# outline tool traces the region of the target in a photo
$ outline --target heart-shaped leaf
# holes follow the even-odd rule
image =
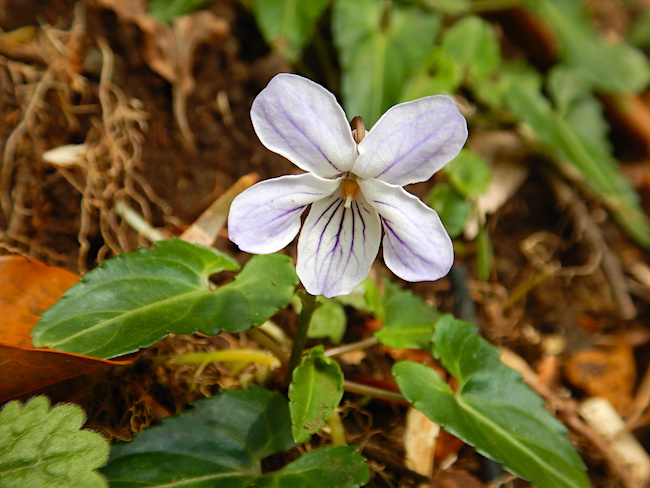
[[[43,314],[41,320],[32,331],[34,345],[103,358],[120,356],[150,345],[165,337],[166,333],[187,334],[199,330],[207,334],[216,334],[224,330],[232,332],[241,331],[262,323],[290,301],[297,279],[289,258],[281,255],[254,256],[233,282],[214,290],[209,280],[209,275],[225,270],[235,270],[239,266],[231,257],[210,248],[175,239],[159,242],[156,247],[123,254],[105,262],[82,278],[81,282],[66,292],[61,300]]]
[[[289,392],[293,439],[299,443],[305,442],[324,425],[340,402],[343,395],[343,374],[337,362],[324,356],[323,346],[316,346],[303,359],[300,365],[294,370]]]
[[[459,66],[468,78],[472,81],[490,76],[499,66],[501,59],[501,51],[497,34],[495,30],[487,21],[475,16],[468,16],[457,22],[446,32],[442,40],[442,48]]]
[[[520,375],[499,360],[499,350],[479,336],[475,327],[445,315],[438,321],[434,335],[434,353],[458,382],[457,393],[429,366],[406,361],[398,363],[393,367],[393,373],[404,396],[428,417],[485,455],[502,463],[506,469],[542,488],[586,488],[591,486],[582,461],[566,436],[566,428],[544,408],[543,400],[523,383]]]
[[[84,422],[84,414],[81,408],[75,405],[62,405],[51,408],[47,397],[39,396],[22,405],[16,401],[8,402],[0,412],[0,486],[7,488],[40,487],[54,486],[64,488],[102,488],[107,486],[103,477],[95,470],[104,464],[108,456],[109,447],[107,441],[99,434],[85,430],[80,430]]]
[[[102,471],[109,480],[112,488],[129,488],[137,486],[157,486],[193,488],[246,488],[251,486],[262,487],[355,487],[368,480],[368,468],[353,447],[320,449],[304,455],[278,472],[261,475],[261,462],[265,457],[294,447],[287,401],[283,396],[257,387],[244,391],[226,391],[214,397],[197,401],[193,408],[175,417],[164,419],[162,424],[144,431],[132,441],[118,444],[112,450],[108,464]]]

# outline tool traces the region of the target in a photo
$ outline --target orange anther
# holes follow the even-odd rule
[[[342,184],[342,191],[343,197],[345,201],[344,206],[346,208],[350,208],[352,200],[356,197],[359,192],[360,188],[358,184],[355,180],[349,178],[345,178]]]

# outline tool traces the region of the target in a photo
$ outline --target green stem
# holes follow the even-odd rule
[[[316,297],[308,293],[305,293],[303,299],[303,306],[298,318],[296,334],[292,348],[287,375],[287,382],[291,382],[293,371],[299,365],[306,342],[308,329],[314,312],[316,308]]]
[[[261,346],[270,351],[273,355],[279,359],[283,366],[286,366],[288,362],[288,357],[285,351],[272,338],[257,327],[247,331],[248,336],[251,338]]]
[[[343,446],[347,445],[345,434],[345,430],[338,411],[336,408],[327,421],[328,427],[329,425],[331,436],[333,446]]]
[[[362,340],[339,346],[333,347],[325,351],[325,356],[330,357],[347,353],[353,351],[366,349],[372,347],[378,343],[377,339],[373,336]]]
[[[280,360],[268,352],[254,349],[242,348],[241,349],[223,350],[207,352],[202,352],[188,353],[168,358],[178,364],[193,365],[199,365],[212,362],[242,362],[263,364],[272,367],[280,367]]]
[[[344,390],[347,392],[354,393],[370,397],[398,403],[408,403],[405,397],[399,393],[393,392],[346,380],[344,382]]]

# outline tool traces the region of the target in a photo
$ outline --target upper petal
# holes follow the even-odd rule
[[[269,149],[285,157],[302,169],[323,177],[331,177],[350,170],[357,156],[356,145],[353,139],[350,126],[343,110],[332,93],[314,82],[297,75],[283,73],[275,76],[253,102],[251,116],[254,128],[261,142]]]
[[[335,192],[340,184],[340,180],[323,179],[307,173],[299,175],[285,176],[268,180],[255,184],[236,197],[231,205],[228,220],[229,238],[243,250],[250,253],[263,254],[275,252],[287,246],[296,236],[300,228],[300,218],[306,206]]]
[[[393,106],[383,115],[358,146],[360,154],[353,168],[354,173],[363,178],[376,178],[389,183],[402,186],[409,184],[428,180],[437,171],[458,154],[465,143],[468,134],[466,121],[450,97],[443,95],[435,95]]]
[[[452,242],[437,213],[423,203],[416,197],[407,192],[403,188],[377,180],[358,180],[361,190],[368,201],[378,212],[384,228],[383,255],[385,263],[398,277],[411,282],[437,280],[448,273],[453,263],[453,247]]]
[[[298,241],[298,250],[297,273],[307,291],[314,295],[323,295],[327,297],[349,294],[355,286],[368,276],[372,264],[377,256],[381,237],[381,228],[376,211],[370,206],[362,195],[358,195],[352,203],[350,208],[344,208],[344,202],[338,193],[314,203],[305,222]]]

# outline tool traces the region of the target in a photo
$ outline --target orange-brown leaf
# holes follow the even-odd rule
[[[0,261],[0,308],[2,315],[0,330],[0,401],[5,401],[15,397],[72,377],[117,364],[127,364],[136,359],[137,355],[132,355],[120,360],[103,360],[69,353],[33,348],[30,332],[43,312],[61,298],[62,294],[79,280],[79,276],[64,269],[46,266],[42,263],[15,256],[1,256]]]
[[[583,390],[590,396],[600,396],[609,400],[621,415],[627,414],[632,402],[632,393],[636,380],[636,365],[632,348],[623,341],[617,341],[611,346],[574,351],[565,364],[565,374],[570,383]]]

